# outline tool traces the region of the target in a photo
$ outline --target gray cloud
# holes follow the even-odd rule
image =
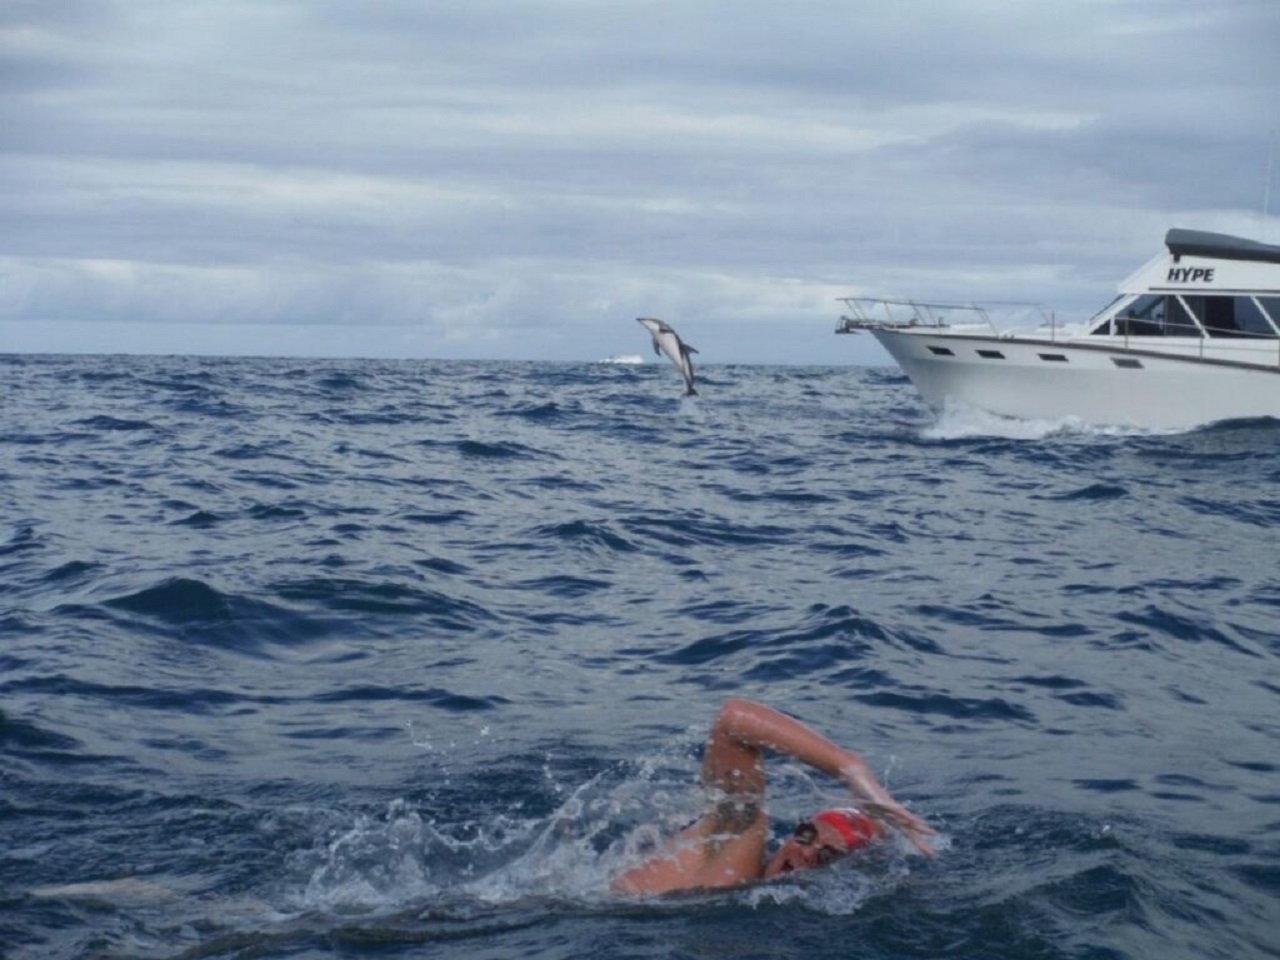
[[[630,318],[662,314],[697,342],[705,361],[879,359],[876,348],[831,341],[839,292],[1038,299],[1086,314],[1178,224],[1258,236],[1280,84],[1273,46],[1280,33],[1280,9],[1270,0],[1068,0],[1016,5],[979,0],[744,6],[722,0],[604,4],[548,0],[464,4],[120,0],[116,3],[12,2],[0,11],[0,181],[0,349],[77,349],[109,339],[120,349],[376,351],[393,355],[593,358],[644,346]],[[786,356],[776,354],[777,329],[790,330]]]

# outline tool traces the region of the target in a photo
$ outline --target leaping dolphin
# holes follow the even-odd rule
[[[683,342],[671,326],[659,319],[637,318],[637,322],[643,325],[651,334],[655,355],[665,354],[674,364],[684,380],[685,386],[685,396],[697,395],[694,385],[694,372],[690,355],[699,351]]]

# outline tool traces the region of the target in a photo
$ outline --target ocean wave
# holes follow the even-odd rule
[[[578,519],[558,523],[541,525],[531,530],[531,537],[538,540],[547,539],[558,541],[576,547],[583,547],[592,552],[600,550],[606,553],[636,553],[640,548],[632,540],[615,532],[611,524]]]
[[[1261,956],[1273,935],[1276,657],[1276,423],[1231,423],[1176,435],[931,421],[897,370],[713,367],[697,400],[681,401],[668,368],[629,370],[586,364],[9,357],[0,549],[0,777],[4,781],[0,882],[10,893],[0,936],[17,957],[259,955],[433,951],[499,956],[719,951],[748,956],[782,940],[818,960],[857,948],[869,957]],[[788,883],[658,903],[621,902],[606,891],[611,869],[699,814],[698,761],[707,723],[726,696],[758,698],[792,712],[868,760],[896,794],[944,832],[941,855],[928,861],[901,851]],[[769,762],[769,809],[777,836],[815,809],[848,801],[840,784],[792,762]],[[179,896],[147,902],[152,886]]]

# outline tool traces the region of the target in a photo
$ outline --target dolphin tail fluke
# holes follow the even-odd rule
[[[687,387],[684,396],[697,396],[698,393],[694,387],[691,385]]]

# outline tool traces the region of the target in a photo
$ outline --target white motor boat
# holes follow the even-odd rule
[[[1038,326],[1002,328],[992,317],[1008,313],[1008,305],[946,304],[859,297],[841,298],[850,310],[837,327],[838,334],[868,331],[889,351],[931,409],[971,408],[1006,417],[1040,420],[1077,419],[1085,423],[1156,429],[1185,429],[1227,419],[1280,417],[1280,247],[1231,236],[1174,228],[1165,235],[1166,250],[1122,282],[1116,299],[1084,324],[1060,325],[1039,311]]]

